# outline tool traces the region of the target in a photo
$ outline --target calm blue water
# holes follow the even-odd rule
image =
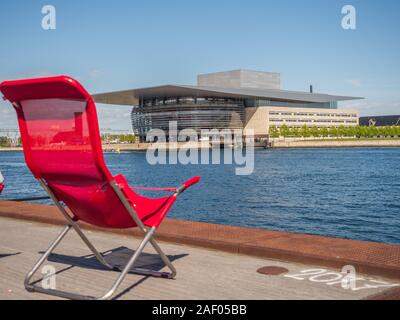
[[[146,163],[145,153],[106,154],[105,158],[110,169],[114,174],[121,173],[125,175],[131,184],[142,186],[175,186],[194,175],[202,175],[203,181],[179,198],[169,216],[178,219],[263,228],[270,229],[391,243],[400,243],[400,149],[369,149],[316,149],[264,150],[256,151],[256,166],[254,174],[250,176],[236,176],[233,165],[189,165],[151,166]],[[0,169],[6,178],[7,187],[0,199],[27,196],[39,196],[44,194],[25,166],[22,153],[4,153],[0,154]]]

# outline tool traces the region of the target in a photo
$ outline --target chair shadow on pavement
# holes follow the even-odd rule
[[[109,269],[102,265],[93,254],[78,257],[54,253],[52,253],[48,258],[47,262],[60,263],[68,266],[56,272],[56,275],[76,267],[79,268],[110,271],[114,273],[116,277],[112,280],[113,282],[120,273]],[[107,262],[113,265],[125,266],[134,253],[135,251],[125,247],[119,247],[108,251],[102,252],[102,254]],[[139,257],[133,267],[134,268],[150,269],[156,271],[161,271],[166,266],[160,257],[157,253],[147,253],[143,252]],[[144,276],[143,274],[142,278],[113,298],[117,299],[127,293],[135,287],[146,280],[150,276]],[[166,255],[172,263],[177,260],[187,256],[190,254],[181,254],[177,255]],[[43,280],[43,278],[33,281],[37,283]],[[40,252],[38,253],[42,254],[45,252]],[[104,290],[108,290],[107,286]]]
[[[5,258],[12,256],[15,256],[21,254],[21,252],[17,252],[17,253],[4,254],[0,254],[0,259]]]

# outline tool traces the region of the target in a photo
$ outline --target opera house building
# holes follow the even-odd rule
[[[139,137],[141,141],[145,141],[146,133],[153,128],[168,131],[170,121],[177,121],[178,130],[189,128],[194,129],[199,133],[204,129],[241,129],[246,136],[247,129],[253,129],[256,137],[267,137],[271,125],[278,127],[284,125],[291,127],[313,126],[322,127],[356,126],[359,122],[359,115],[357,110],[351,109],[338,109],[338,102],[348,100],[360,99],[360,98],[319,93],[290,91],[281,89],[280,73],[275,73],[244,70],[230,71],[199,75],[197,85],[167,85],[104,93],[94,95],[95,102],[107,104],[132,106],[131,116],[133,131]]]

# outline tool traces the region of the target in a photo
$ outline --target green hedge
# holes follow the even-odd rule
[[[305,125],[301,128],[293,127],[289,127],[286,125],[282,125],[281,127],[271,126],[269,131],[271,138],[277,138],[281,136],[286,137],[312,137],[316,138],[321,137],[323,138],[328,137],[355,137],[362,138],[385,137],[400,137],[400,126],[385,126],[381,127],[369,126],[360,126],[344,127],[346,126],[335,127],[319,128],[315,126],[311,127]]]
[[[0,137],[0,147],[11,147],[12,144],[12,140],[6,137]]]
[[[116,140],[121,142],[121,143],[125,142],[130,143],[134,143],[136,142],[136,138],[135,135],[131,134],[122,135],[124,134],[120,135],[102,135],[101,137],[102,141],[111,141]]]

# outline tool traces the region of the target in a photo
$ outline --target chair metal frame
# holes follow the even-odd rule
[[[54,202],[57,207],[68,223],[50,246],[33,267],[31,271],[26,275],[24,284],[26,289],[31,292],[37,292],[69,299],[86,300],[110,300],[128,273],[133,273],[147,276],[151,276],[171,279],[175,279],[177,272],[169,259],[160,247],[154,238],[156,227],[147,228],[139,218],[137,214],[115,181],[110,181],[111,186],[139,228],[143,232],[144,237],[137,249],[124,267],[109,264],[104,257],[94,246],[84,234],[74,218],[70,216],[65,208],[57,199],[54,194],[43,179],[38,179],[40,184]],[[100,263],[108,269],[114,271],[121,272],[111,287],[104,295],[97,297],[53,289],[47,289],[30,282],[36,272],[60,243],[71,229],[74,229],[78,235],[91,251]],[[149,242],[165,264],[170,269],[170,273],[138,268],[131,269]],[[172,197],[177,197],[188,187],[184,185],[176,189]]]
[[[151,199],[137,195],[132,189],[141,189],[130,187],[122,175],[112,176],[104,161],[95,102],[90,94],[75,80],[66,76],[7,81],[0,83],[0,92],[4,94],[4,99],[10,101],[17,113],[26,162],[29,168],[66,220],[65,227],[26,276],[24,284],[27,290],[73,299],[110,299],[129,272],[145,275],[173,279],[177,275],[173,265],[154,239],[155,232],[180,193],[200,181],[199,175],[185,182],[178,188],[140,188],[144,190],[170,191],[169,197]],[[75,231],[101,264],[109,270],[121,272],[111,287],[103,296],[96,297],[41,287],[31,280],[40,267],[61,242],[71,229]],[[139,246],[125,266],[113,265],[107,262],[105,258],[94,246],[84,234],[78,224],[79,220],[107,228],[123,228],[138,227],[144,236]],[[48,153],[44,153],[33,156],[31,147],[37,145],[39,151],[50,151],[43,147],[47,142],[30,133],[28,124],[35,120],[40,120],[35,124],[45,131],[44,137],[53,139],[60,133],[60,142],[64,140],[62,134],[68,134],[64,144],[75,146],[70,151],[90,151],[92,155],[87,162],[93,170],[87,174],[86,167],[67,166],[68,170],[64,171],[62,166],[75,161],[76,154],[71,153],[66,162],[57,162],[60,156],[56,154],[52,165],[58,168],[54,171],[43,164],[47,162]],[[25,114],[21,101],[30,101],[35,104],[43,100],[49,100],[53,104],[64,100],[79,103],[79,112],[74,112],[71,108],[70,113],[56,119],[61,125],[74,130],[64,132],[59,130],[48,135],[49,125],[54,116],[46,117],[42,114],[36,119],[29,111]],[[73,184],[89,178],[96,183],[90,183],[90,187],[100,186],[101,188],[107,184],[108,201],[106,196],[97,198],[98,203],[88,206],[83,203],[81,213],[79,208],[79,197],[73,194],[60,192],[60,186],[71,187],[71,181],[57,176],[60,172],[64,176],[70,174],[77,179]],[[135,263],[149,242],[169,269],[170,272],[133,268]],[[69,104],[50,108],[55,112],[68,108]],[[46,111],[49,105],[44,105],[42,113]],[[78,184],[87,193],[86,184],[83,186]],[[118,209],[113,217],[113,207]],[[77,161],[82,153],[78,152]],[[104,207],[95,207],[103,203]],[[99,217],[95,217],[96,209]],[[39,130],[34,126],[32,130]],[[80,138],[74,142],[75,137]]]

